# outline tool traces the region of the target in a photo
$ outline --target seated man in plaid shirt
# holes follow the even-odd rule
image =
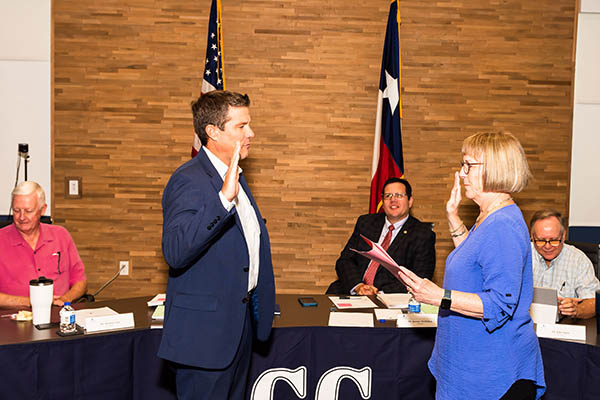
[[[532,243],[532,255],[534,286],[552,288],[558,290],[558,305],[559,311],[562,315],[581,319],[595,317],[595,291],[600,289],[600,283],[595,274],[593,266],[590,260],[582,251],[571,245],[565,244],[566,232],[561,214],[555,210],[548,209],[536,212],[530,222],[530,228]]]

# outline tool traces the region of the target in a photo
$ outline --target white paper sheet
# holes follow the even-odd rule
[[[151,299],[147,303],[149,307],[156,306],[164,304],[166,298],[166,294],[164,293],[160,293],[156,295]]]
[[[164,320],[164,313],[165,309],[163,304],[157,306],[152,315],[152,320]]]
[[[329,326],[344,327],[374,327],[373,317],[372,313],[341,312],[330,312],[329,321]]]
[[[377,320],[396,320],[399,315],[402,315],[402,311],[399,309],[375,309],[375,315]]]
[[[110,315],[117,315],[117,312],[108,307],[103,307],[101,308],[83,309],[75,311],[76,324],[81,327],[85,329],[86,327],[86,319],[90,317],[96,317]]]
[[[557,307],[558,306],[554,305],[535,303],[531,303],[529,312],[532,319],[534,323],[539,324],[554,324],[557,320]]]
[[[377,298],[388,308],[408,308],[408,303],[411,295],[407,293],[378,293]]]
[[[329,298],[334,304],[338,309],[346,309],[369,308],[377,308],[377,305],[370,300],[367,296],[330,296]]]

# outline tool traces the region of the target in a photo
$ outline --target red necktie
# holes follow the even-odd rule
[[[368,285],[373,285],[375,276],[379,266],[379,263],[371,261],[363,277],[364,283]],[[394,229],[394,225],[390,225],[389,230],[386,235],[381,245],[383,249],[387,251],[391,241],[392,236],[392,232]]]

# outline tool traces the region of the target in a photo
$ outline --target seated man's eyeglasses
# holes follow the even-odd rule
[[[536,246],[541,247],[546,246],[544,245],[549,244],[553,247],[557,247],[561,244],[562,240],[563,239],[549,239],[551,240],[537,239],[535,238],[532,240]]]
[[[390,200],[395,197],[395,198],[400,200],[406,197],[407,197],[406,193],[384,193],[383,195],[383,199],[386,200]]]

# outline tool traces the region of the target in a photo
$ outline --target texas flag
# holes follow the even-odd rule
[[[400,17],[397,0],[391,3],[387,26],[383,55],[379,87],[372,167],[372,174],[369,212],[374,213],[378,212],[382,204],[381,194],[384,182],[391,177],[403,177],[403,164],[401,130],[402,109],[401,104],[401,87],[399,35]]]
[[[225,79],[223,63],[222,40],[221,7],[221,0],[212,0],[208,29],[208,38],[206,50],[205,68],[201,90],[201,95],[214,90],[225,90]],[[193,145],[191,154],[192,158],[198,153],[202,145],[197,135],[194,133]]]

